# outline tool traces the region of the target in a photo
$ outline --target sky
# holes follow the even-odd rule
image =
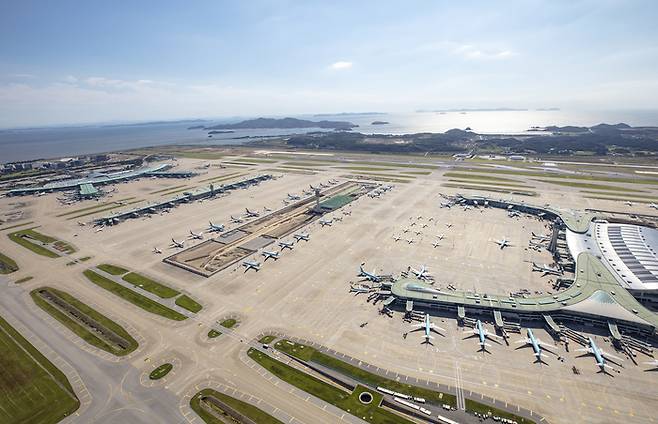
[[[0,0],[0,127],[243,116],[376,111],[405,113],[421,109],[517,107],[521,108],[555,107],[584,110],[658,110],[658,1],[613,0],[360,1],[243,1],[199,0],[184,2],[170,0],[117,2],[96,0],[20,1]]]

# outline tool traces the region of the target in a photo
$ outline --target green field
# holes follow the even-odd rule
[[[9,274],[18,270],[19,268],[15,261],[7,256],[1,253],[0,254],[0,274]]]
[[[49,236],[37,232],[32,229],[24,229],[26,230],[21,230],[8,234],[9,239],[39,255],[51,258],[56,258],[62,256],[48,249],[43,246],[23,237],[24,236],[28,236],[40,242],[48,244],[58,242],[58,240]],[[76,250],[69,245],[63,242],[60,242],[67,253],[72,253]]]
[[[33,301],[41,308],[48,313],[89,344],[117,356],[124,356],[135,350],[138,346],[137,342],[123,327],[77,299],[69,294],[65,292],[48,287],[41,287],[30,292]],[[53,293],[86,315],[124,339],[129,345],[124,349],[112,344],[97,336],[94,331],[80,323],[58,308],[54,306],[41,297],[38,292],[45,289]]]
[[[612,177],[576,174],[560,174],[548,172],[526,171],[521,171],[502,169],[466,168],[468,169],[459,169],[463,172],[493,174],[498,174],[514,176],[522,176],[574,180],[582,180],[598,182],[626,183],[637,184],[658,185],[658,179],[629,178],[619,177]]]
[[[203,308],[200,304],[192,299],[184,294],[175,299],[175,304],[189,311],[195,313],[199,312]]]
[[[363,405],[358,399],[358,395],[363,389],[357,387],[352,394],[280,362],[257,350],[250,348],[247,355],[271,373],[290,384],[347,412],[369,422],[381,424],[394,424],[407,423],[412,424],[412,422],[400,416],[379,407],[375,401],[367,405]],[[382,396],[371,392],[375,396]]]
[[[527,186],[527,185],[511,183],[495,181],[480,180],[458,179],[454,179],[452,178],[447,180],[450,182],[472,184],[478,184],[488,186],[512,187],[523,188],[534,188],[531,186]]]
[[[156,368],[150,373],[149,378],[152,380],[158,380],[162,378],[168,374],[173,368],[173,364],[169,363],[164,363]]]
[[[590,189],[610,191],[615,191],[623,193],[630,192],[646,192],[643,190],[633,189],[624,187],[604,184],[585,183],[569,181],[562,181],[540,180],[534,179],[534,181],[550,183],[555,185],[573,187],[577,188]]]
[[[407,394],[424,398],[429,402],[439,405],[448,404],[452,406],[456,405],[456,399],[454,395],[435,391],[391,380],[369,372],[328,355],[324,354],[309,346],[295,343],[291,344],[284,340],[276,343],[274,347],[278,350],[287,353],[304,361],[310,361],[325,366],[364,384],[375,387],[380,386],[385,387],[391,390]]]
[[[223,320],[220,324],[222,326],[226,328],[231,328],[235,326],[237,324],[237,320],[232,318],[228,318],[230,319]]]
[[[135,199],[135,197],[131,197],[127,198],[121,199],[115,201],[99,203],[95,205],[87,207],[77,209],[56,215],[56,217],[62,217],[77,214],[84,212],[101,208],[111,205],[116,204],[119,202],[124,202],[130,200]]]
[[[258,341],[263,344],[268,344],[272,342],[272,341],[276,339],[276,337],[272,335],[267,335],[258,340]]]
[[[89,211],[74,215],[65,219],[72,220],[78,218],[95,214],[123,207],[127,205],[131,205],[133,204],[143,202],[139,199],[128,202],[124,204],[117,204],[103,208],[99,208]]]
[[[80,404],[65,375],[58,369],[0,316],[0,423],[51,424],[57,423],[77,410]]]
[[[186,185],[176,185],[178,186],[174,186],[166,188],[165,188],[151,192],[150,194],[157,194],[166,192],[186,187]]]
[[[520,417],[514,414],[492,407],[473,401],[469,399],[465,399],[466,412],[472,413],[476,412],[480,414],[487,415],[496,416],[513,420],[520,424],[533,424],[534,421]]]
[[[119,266],[108,264],[101,264],[97,266],[97,268],[103,271],[112,275],[121,275],[125,274],[129,271],[128,270]]]
[[[171,298],[178,295],[180,292],[137,273],[132,272],[121,278],[125,281],[135,286],[139,287],[164,299]]]
[[[517,183],[521,181],[509,178],[497,177],[489,175],[474,174],[463,172],[454,172],[450,171],[443,174],[444,177],[466,179],[472,179],[490,181],[497,181]]]
[[[143,309],[148,312],[173,320],[180,321],[185,320],[187,317],[161,304],[133,291],[90,270],[85,270],[83,273],[91,282],[105,289],[131,303]]]
[[[27,225],[35,223],[32,221],[28,221],[22,223],[16,224],[9,226],[0,228],[0,231],[8,230]]]
[[[212,329],[207,333],[207,337],[211,339],[220,336],[222,333],[213,329]]]
[[[252,405],[211,389],[203,389],[194,396],[190,401],[190,406],[201,418],[206,424],[224,424],[226,421],[218,419],[212,414],[208,412],[201,406],[202,398],[207,397],[213,397],[232,408],[234,410],[247,417],[258,424],[283,424],[282,422]],[[206,403],[215,413],[228,419],[228,415],[222,410],[212,403]]]

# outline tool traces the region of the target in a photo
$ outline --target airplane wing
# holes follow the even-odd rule
[[[493,333],[491,333],[487,331],[485,331],[485,336],[488,337],[492,337],[496,339],[500,340],[504,339],[502,337],[497,335]]]
[[[538,345],[541,349],[549,352],[554,354],[556,353],[552,350],[554,346],[546,347],[546,344],[541,341],[542,340],[536,339],[536,341]]]
[[[430,328],[430,330],[438,333],[439,331],[446,332],[446,330],[440,327],[433,324],[432,325]]]
[[[526,339],[522,339],[517,341],[515,341],[515,343],[520,344],[531,344],[531,340],[527,338]]]
[[[601,354],[605,357],[609,359],[615,360],[623,362],[624,361],[623,359],[616,356],[603,351],[601,351]]]
[[[588,347],[586,348],[581,348],[574,350],[578,352],[593,353],[592,349]]]

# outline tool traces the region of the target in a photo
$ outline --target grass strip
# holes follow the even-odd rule
[[[19,268],[15,261],[9,257],[1,253],[0,254],[0,274],[9,274],[18,270]]]
[[[454,172],[450,171],[444,173],[443,176],[451,178],[471,179],[493,181],[516,182],[520,182],[514,179],[508,178],[498,177],[487,175],[474,175],[469,173],[461,172]]]
[[[207,333],[207,337],[211,339],[220,336],[222,333],[213,329],[212,329]]]
[[[202,309],[202,305],[195,301],[187,295],[184,294],[175,299],[175,304],[189,311],[194,313],[198,313]]]
[[[307,362],[313,362],[334,370],[355,380],[373,387],[381,386],[394,391],[424,398],[428,402],[438,405],[448,404],[452,406],[456,406],[456,399],[454,395],[435,391],[420,387],[395,381],[369,372],[338,359],[320,352],[312,347],[283,340],[275,344],[276,349],[289,354]]]
[[[387,172],[394,171],[396,170],[392,168],[382,167],[378,167],[356,166],[338,166],[337,169],[343,169],[355,171],[382,171]]]
[[[42,287],[29,292],[35,304],[45,311],[62,324],[89,344],[117,356],[124,356],[134,351],[138,346],[138,342],[121,326],[112,320],[77,299],[68,293],[49,287]],[[46,290],[56,295],[67,303],[94,320],[126,341],[129,345],[124,349],[110,343],[99,337],[95,334],[96,330],[90,328],[74,319],[67,314],[44,299],[38,292]]]
[[[209,398],[214,398],[227,405],[232,409],[256,423],[261,424],[284,424],[275,418],[249,403],[244,402],[209,388],[201,390],[190,399],[190,406],[206,424],[222,424],[232,421],[229,415],[214,403],[206,401]],[[217,418],[214,414],[210,413],[207,409],[211,410],[216,414],[227,420]]]
[[[258,341],[263,344],[268,344],[272,342],[272,341],[276,339],[276,336],[271,335],[267,335],[258,340]]]
[[[220,179],[227,179],[239,174],[241,173],[237,172],[230,172],[232,173],[225,174],[221,176],[207,178],[199,181],[200,182],[207,182],[214,181]],[[241,175],[245,175],[247,174],[243,174]]]
[[[14,284],[21,284],[28,281],[32,280],[34,278],[31,276],[28,276],[24,277],[15,281],[14,280]]]
[[[150,373],[149,378],[149,379],[154,380],[158,380],[162,378],[168,374],[173,368],[173,364],[169,363],[164,363],[156,368]]]
[[[163,305],[148,298],[125,287],[98,274],[91,270],[85,270],[83,273],[91,282],[103,288],[146,311],[172,320],[181,321],[186,319],[187,317]]]
[[[70,211],[56,215],[56,217],[62,217],[80,213],[104,207],[110,205],[135,199],[135,197],[131,197],[127,198],[121,199],[111,202],[105,202],[101,203],[91,206]]]
[[[28,423],[55,424],[79,409],[80,403],[65,375],[6,321],[0,317],[0,368],[1,372],[0,385],[0,423]]]
[[[248,356],[271,373],[290,384],[345,411],[366,421],[379,424],[388,424],[413,423],[401,416],[380,408],[374,401],[368,405],[364,405],[359,402],[357,390],[350,394],[341,389],[294,368],[282,363],[251,347],[248,351]]]
[[[632,200],[634,199],[652,201],[658,201],[658,197],[649,196],[633,194],[624,194],[624,200]],[[589,190],[581,190],[580,192],[582,193],[596,195],[611,196],[617,193],[602,192]]]
[[[232,318],[228,318],[230,319],[223,320],[220,324],[222,326],[226,328],[231,328],[235,326],[237,324],[237,320]]]
[[[490,186],[488,185],[498,186],[509,187],[530,188],[534,188],[531,186],[520,184],[516,184],[503,182],[493,181],[490,182],[486,180],[477,180],[477,181],[465,179],[457,179],[451,178],[447,181],[452,182],[472,184],[480,184]]]
[[[643,190],[633,189],[619,186],[607,185],[602,184],[586,183],[567,181],[553,181],[532,179],[535,181],[549,183],[555,185],[573,187],[577,188],[592,189],[609,191],[626,192],[646,192]]]
[[[139,287],[164,299],[171,298],[178,295],[180,292],[167,286],[153,280],[140,274],[132,272],[121,278],[125,281],[135,286]]]
[[[34,223],[33,221],[30,221],[26,222],[13,225],[6,227],[0,228],[0,231],[2,231],[16,228]]]
[[[150,194],[157,194],[170,191],[170,190],[174,190],[185,187],[187,185],[179,185],[175,186],[166,188],[151,192]]]
[[[381,176],[383,174],[374,174],[360,173],[357,175],[349,175],[343,176],[344,178],[355,179],[361,179],[358,177],[365,177],[370,180],[377,181],[386,182],[405,183],[409,183],[412,181],[407,179],[393,178]]]
[[[103,271],[112,275],[122,275],[130,272],[126,269],[115,265],[107,264],[101,264],[96,267]]]
[[[658,185],[658,179],[634,178],[608,177],[602,176],[571,174],[560,174],[544,172],[528,171],[521,171],[502,169],[466,168],[468,169],[459,170],[464,172],[507,175],[514,176],[523,176],[549,178],[557,179],[578,180],[582,180],[598,182],[626,183],[635,184],[639,184]]]
[[[62,256],[40,245],[34,243],[27,239],[22,236],[30,233],[33,230],[20,230],[22,231],[15,232],[8,234],[9,239],[18,244],[26,248],[39,255],[51,258],[56,258]]]

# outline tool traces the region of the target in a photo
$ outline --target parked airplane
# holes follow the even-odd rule
[[[103,231],[104,227],[100,227],[95,230],[96,233],[101,232]]]
[[[172,242],[171,247],[176,248],[184,248],[184,241],[179,242],[172,238]]]
[[[260,262],[250,260],[247,260],[243,261],[242,266],[245,267],[245,274],[248,270],[253,269],[257,272],[260,268]]]
[[[585,355],[591,354],[595,357],[596,361],[596,365],[598,365],[600,369],[600,372],[606,373],[606,369],[615,369],[606,363],[606,358],[612,361],[622,361],[624,360],[613,355],[600,350],[591,337],[588,338],[589,345],[588,347],[575,350],[581,352],[585,352]]]
[[[415,231],[415,233],[418,237],[419,236],[422,234],[422,231],[418,230],[419,231]]]
[[[542,272],[543,274],[542,276],[548,275],[552,275],[559,276],[563,275],[562,271],[556,268],[550,267],[549,266],[545,264],[542,266],[537,264],[533,262],[532,265],[532,271],[535,272]]]
[[[245,212],[245,217],[250,218],[254,217],[259,217],[260,214],[258,212],[252,211],[251,211],[247,208],[245,208],[246,214]]]
[[[300,196],[298,195],[292,195],[288,193],[287,196],[288,199],[291,200],[299,200],[300,198]]]
[[[550,237],[546,235],[542,234],[536,234],[533,232],[531,232],[532,238],[537,239],[538,239],[541,241],[549,241],[550,239]]]
[[[190,235],[189,238],[192,239],[196,239],[200,240],[203,239],[203,232],[195,233],[191,230],[189,231]]]
[[[445,235],[444,234],[440,234],[436,236],[439,241],[443,240],[445,237]]]
[[[241,223],[244,221],[239,217],[233,217],[231,214],[230,218],[233,223]]]
[[[652,360],[654,361],[644,362],[642,363],[644,364],[649,365],[653,368],[650,369],[657,370],[658,370],[658,360]]]
[[[411,332],[420,331],[424,331],[424,336],[425,340],[422,344],[433,344],[429,341],[435,337],[431,335],[431,332],[436,332],[434,333],[444,336],[438,330],[445,332],[446,330],[434,324],[430,320],[430,315],[425,313],[425,317],[423,322],[418,324],[414,324],[414,327],[419,327]]]
[[[210,220],[209,223],[208,231],[213,232],[220,232],[224,231],[225,227],[225,225],[223,224],[218,224],[220,225],[213,224]]]
[[[86,226],[86,223],[79,221],[77,222],[79,226]]]
[[[482,327],[482,322],[478,319],[475,327],[472,331],[473,334],[466,338],[477,337],[479,338],[479,344],[481,348],[480,351],[486,351],[486,347],[491,347],[491,345],[486,342],[487,338],[492,338],[500,339],[500,336],[490,333]]]
[[[424,265],[423,264],[419,270],[414,269],[413,267],[409,267],[409,270],[420,280],[430,280],[434,278],[430,275],[428,268]]]
[[[632,205],[634,204],[630,201],[626,201],[625,204],[626,205],[630,207],[634,206]]]
[[[310,235],[307,233],[297,233],[293,235],[293,236],[297,242],[302,241],[309,241]]]
[[[451,208],[452,206],[452,204],[447,202],[441,202],[440,205],[441,208]]]
[[[157,248],[158,247],[154,247],[152,252],[156,254],[161,254],[162,252],[162,250]]]
[[[508,217],[512,218],[515,217],[520,217],[520,213],[518,211],[514,210],[510,210],[508,213]]]
[[[302,190],[303,195],[308,196],[309,196],[313,194],[313,191],[309,190]]]
[[[658,204],[654,203],[650,203],[648,206],[650,208],[658,209]]]
[[[393,238],[395,242],[396,240],[396,242],[400,240],[401,238],[400,236],[394,235]]]
[[[440,245],[441,244],[437,241],[433,242],[432,243],[433,248],[439,247]]]
[[[501,250],[507,247],[511,246],[511,245],[507,239],[503,238],[502,240],[495,240],[494,242],[499,245]]]
[[[359,267],[359,272],[357,276],[359,277],[363,277],[365,280],[375,282],[379,282],[381,281],[381,277],[379,275],[375,274],[374,268],[372,273],[365,271],[365,270],[362,265],[366,265],[364,261]]]
[[[454,224],[448,223],[445,224],[447,228],[451,228],[453,225]]]
[[[275,260],[276,261],[279,257],[280,252],[268,251],[263,251],[261,255],[265,257],[264,261],[267,261],[267,259],[271,258]]]
[[[406,239],[407,243],[410,244],[414,243],[414,239],[412,238],[410,239]]]
[[[332,219],[327,220],[325,219],[320,219],[318,222],[322,227],[327,226],[331,226],[333,221]]]
[[[351,213],[353,212],[349,211],[346,210],[346,211],[341,212],[344,214],[342,215],[351,216]]]
[[[288,249],[293,250],[293,243],[291,242],[279,241],[278,244],[281,248],[281,250],[283,250]]]
[[[266,206],[264,206],[263,209],[264,212],[271,212],[272,210],[272,209]]]
[[[547,349],[539,339],[535,337],[531,329],[529,327],[527,330],[527,339],[522,339],[516,342],[519,344],[523,343],[525,345],[518,348],[521,348],[530,345],[532,348],[536,357],[536,362],[545,362],[541,358],[542,349],[552,353],[549,349]]]

